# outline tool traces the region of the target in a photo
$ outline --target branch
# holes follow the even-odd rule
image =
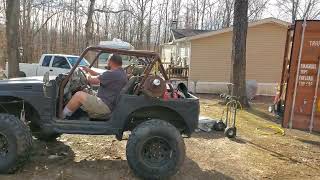
[[[120,10],[116,11],[108,10],[98,9],[94,9],[95,12],[107,13],[111,13],[115,14],[123,12],[127,12],[132,13],[132,11],[127,9]]]
[[[136,18],[140,18],[135,14],[134,13],[134,12],[128,9],[119,10],[117,11],[109,10],[99,9],[95,9],[94,12],[106,13],[109,14],[107,13],[117,14],[123,12],[128,12],[129,13]]]
[[[34,34],[34,36],[38,35],[36,34],[39,33],[41,29],[45,26],[52,17],[61,12],[60,11],[56,12],[47,18],[46,20]]]

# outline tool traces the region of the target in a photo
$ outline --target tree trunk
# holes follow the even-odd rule
[[[292,13],[291,11],[292,15],[291,19],[292,17],[292,23],[294,24],[297,17],[298,8],[299,4],[299,0],[292,0]]]
[[[233,33],[232,56],[232,67],[231,82],[233,83],[232,90],[232,96],[239,97],[240,103],[245,107],[249,107],[248,99],[246,92],[246,44],[248,24],[248,0],[236,0],[234,5],[234,20]]]
[[[145,6],[146,4],[144,0],[142,0],[141,5],[140,13],[139,22],[139,26],[137,34],[138,34],[138,49],[143,49],[143,45],[144,29],[144,21],[145,11],[146,7]]]
[[[151,31],[152,26],[151,28],[152,16],[153,0],[151,0],[151,2],[149,14],[148,26],[146,35],[147,43],[147,49],[150,50],[151,44],[151,33],[152,29]]]
[[[74,7],[73,12],[73,30],[74,28],[73,33],[73,40],[72,38],[73,43],[72,41],[73,46],[72,50],[74,54],[76,51],[78,46],[77,41],[78,33],[78,29],[76,28],[78,28],[77,24],[78,18],[77,11],[78,13],[77,8],[78,10],[77,0],[74,0],[73,3],[74,3],[73,6],[74,6],[73,9]]]
[[[88,11],[88,16],[87,21],[85,26],[86,42],[86,47],[87,47],[91,44],[93,36],[92,38],[92,28],[93,14],[94,12],[95,0],[90,0],[90,3]]]
[[[204,20],[206,8],[206,1],[208,0],[204,0],[202,6],[203,4],[202,8],[202,12],[201,25],[201,29],[204,29]]]
[[[19,26],[20,8],[20,4],[19,0],[7,0],[6,19],[6,31],[7,45],[8,65],[8,74],[9,78],[17,77],[18,76],[19,68],[19,56],[20,58],[19,51],[19,45],[18,34]]]

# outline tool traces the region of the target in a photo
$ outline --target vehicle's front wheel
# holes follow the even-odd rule
[[[27,125],[22,121],[16,117],[12,115],[6,114],[0,114],[0,174],[11,173],[16,170],[18,166],[22,165],[25,160],[27,160],[29,154],[32,146],[32,136]]]
[[[126,151],[128,163],[130,167],[137,176],[147,179],[160,179],[172,176],[178,171],[184,160],[185,156],[185,145],[182,137],[180,133],[174,126],[167,122],[160,120],[149,120],[138,125],[132,132],[127,143]]]
[[[46,142],[52,142],[56,141],[57,138],[61,136],[61,134],[53,132],[47,132],[43,131],[43,129],[38,125],[34,123],[31,123],[30,126],[31,132],[32,130],[32,135],[39,140]]]

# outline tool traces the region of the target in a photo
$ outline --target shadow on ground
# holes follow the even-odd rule
[[[0,180],[40,180],[44,179],[53,180],[59,180],[63,179],[72,180],[80,180],[121,179],[138,179],[129,168],[126,160],[120,159],[97,159],[94,157],[90,157],[76,162],[77,153],[74,152],[69,146],[64,143],[59,141],[55,142],[47,143],[35,140],[34,147],[30,160],[18,171],[13,175],[0,176]],[[187,157],[180,171],[170,179],[197,179],[201,180],[204,179],[231,179],[231,178],[217,171],[202,170],[195,161],[188,158]]]
[[[248,141],[240,137],[234,137],[236,138],[231,138],[228,140],[235,142],[239,144],[246,144],[247,142]]]
[[[199,139],[216,139],[225,138],[225,136],[223,132],[221,131],[213,131],[209,132],[199,131],[201,132],[194,133],[192,134],[192,138]]]
[[[183,179],[184,180],[203,180],[214,179],[227,180],[231,180],[234,179],[218,171],[212,170],[204,170],[200,168],[196,162],[188,158],[187,157],[184,163],[184,164],[178,174],[171,178],[173,180]]]
[[[222,131],[218,131],[204,132],[203,131],[196,133],[192,134],[192,138],[197,139],[208,139],[206,140],[216,139],[227,138],[224,134],[224,132]],[[247,142],[247,141],[240,137],[236,136],[235,138],[231,138],[228,140],[241,144],[246,144]]]
[[[260,110],[254,107],[253,107],[246,109],[247,112],[251,114],[259,117],[263,119],[274,123],[281,124],[281,119],[276,117],[275,116],[271,114]]]
[[[296,140],[298,140],[304,143],[312,145],[319,146],[320,148],[320,142],[318,141],[307,140],[299,138]]]

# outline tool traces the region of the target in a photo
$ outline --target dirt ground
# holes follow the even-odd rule
[[[185,139],[187,155],[185,162],[180,171],[171,179],[175,180],[212,179],[320,179],[320,134],[311,134],[296,130],[285,130],[285,135],[275,134],[276,131],[266,127],[271,125],[280,127],[279,120],[266,111],[270,99],[260,98],[253,102],[251,110],[239,112],[238,125],[238,134],[236,139],[232,140],[224,137],[223,133],[217,132],[213,132],[207,133],[203,132],[195,133],[192,138]],[[35,140],[35,147],[30,161],[19,171],[15,175],[0,176],[0,180],[42,180],[46,179],[59,180],[83,180],[88,179],[92,180],[105,179],[137,179],[130,170],[126,161],[125,152],[126,140],[118,142],[113,136],[94,136],[64,135],[56,142],[50,143],[46,143]],[[216,97],[201,95],[201,111],[202,115],[213,117],[220,117],[224,106],[218,104]]]

